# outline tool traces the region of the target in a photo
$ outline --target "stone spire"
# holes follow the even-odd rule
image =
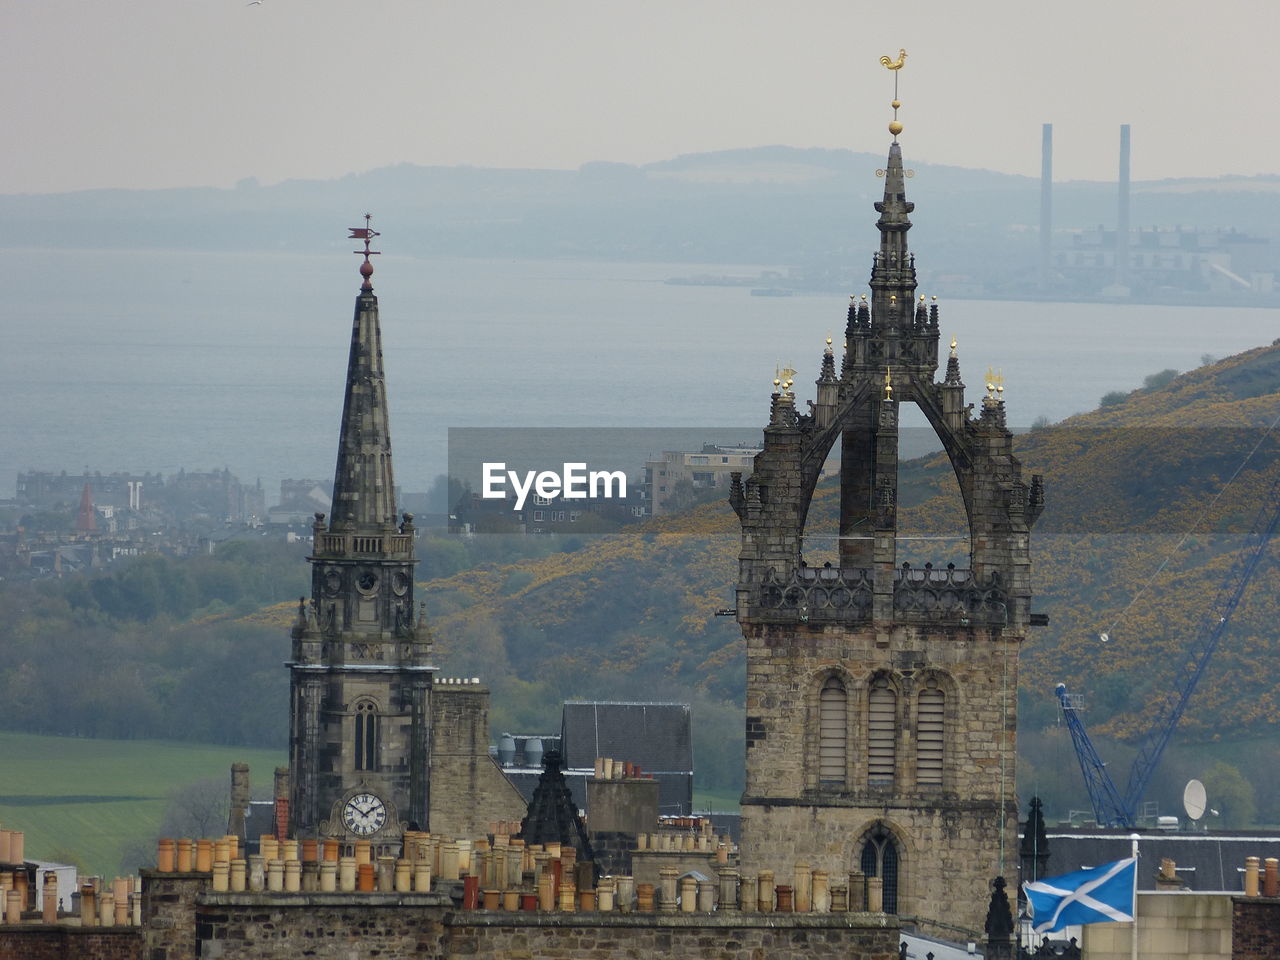
[[[563,758],[559,751],[550,750],[543,757],[543,770],[529,803],[519,836],[527,845],[556,842],[575,847],[580,861],[593,861],[594,857],[585,826],[579,814],[562,771]]]
[[[912,225],[908,215],[914,210],[914,204],[906,199],[901,147],[895,138],[890,147],[887,166],[882,173],[885,181],[883,199],[873,204],[880,215],[876,225],[880,233],[880,246],[874,258],[870,284],[872,291],[872,315],[876,325],[882,329],[909,324],[916,287],[916,275],[913,258],[908,249],[907,234]]]
[[[375,533],[384,529],[393,529],[396,523],[395,490],[377,300],[370,280],[373,270],[369,257],[380,252],[370,250],[370,241],[379,234],[368,226],[370,217],[366,214],[366,228],[351,228],[351,238],[364,240],[363,261],[360,267],[363,282],[355,306],[344,403],[333,492],[330,531],[348,530]]]

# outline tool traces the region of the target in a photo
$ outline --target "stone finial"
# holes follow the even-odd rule
[[[1043,813],[1043,805],[1041,799],[1034,794],[1030,799],[1028,816],[1023,833],[1021,844],[1021,855],[1025,857],[1048,857],[1049,847]],[[1030,879],[1039,879],[1038,875]]]
[[[837,379],[835,370],[832,338],[829,335],[826,339],[826,346],[821,360],[820,375],[818,381],[819,384],[826,383],[836,383]]]
[[[996,876],[992,882],[992,892],[984,927],[989,943],[1011,941],[1014,928],[1013,917],[1009,899],[1005,890],[1006,882],[1003,876]]]

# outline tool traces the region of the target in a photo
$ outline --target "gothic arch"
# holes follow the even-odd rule
[[[883,880],[883,906],[886,913],[900,913],[909,885],[910,872],[916,860],[916,851],[909,841],[909,834],[891,820],[880,818],[866,823],[860,831],[851,851],[850,872],[862,872],[866,877],[877,876]]]

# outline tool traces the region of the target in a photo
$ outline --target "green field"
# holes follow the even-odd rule
[[[698,813],[709,812],[724,813],[737,813],[739,809],[740,792],[725,790],[709,790],[695,787],[693,798],[693,812]]]
[[[176,787],[209,778],[218,778],[229,786],[231,762],[248,762],[254,787],[270,786],[273,769],[287,762],[284,752],[165,741],[121,741],[45,736],[0,732],[0,826],[25,831],[27,859],[71,860],[91,874],[115,876],[125,851],[140,844],[152,844],[157,835],[170,793]]]

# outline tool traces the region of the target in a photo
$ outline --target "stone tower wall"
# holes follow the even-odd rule
[[[835,875],[859,870],[864,837],[879,824],[895,837],[899,849],[898,912],[948,920],[978,932],[985,910],[986,879],[999,874],[1002,839],[1005,876],[1014,876],[1017,864],[1016,743],[1017,638],[1000,639],[1000,629],[897,627],[885,633],[831,626],[815,628],[758,627],[748,631],[747,776],[742,809],[742,869],[770,868],[779,863],[808,862]],[[818,774],[818,697],[827,676],[839,675],[847,691],[847,772],[843,786],[820,785]],[[868,783],[866,736],[869,683],[884,675],[897,693],[895,771],[893,785],[873,786]],[[916,723],[919,692],[931,677],[944,693],[943,783],[938,785],[916,783]]]
[[[432,706],[433,747],[430,768],[430,831],[451,836],[474,836],[488,833],[490,821],[521,820],[526,812],[526,805],[521,795],[489,753],[489,689],[473,684],[457,685],[439,684],[433,689]]]

